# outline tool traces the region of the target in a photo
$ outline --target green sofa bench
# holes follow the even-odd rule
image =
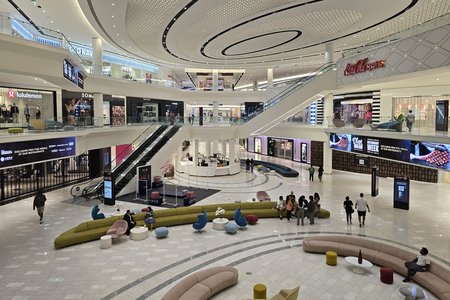
[[[13,135],[20,134],[24,133],[24,129],[22,128],[8,128],[8,132],[10,135],[15,134]]]
[[[197,205],[186,207],[180,207],[168,209],[155,210],[154,213],[156,221],[153,225],[153,228],[164,227],[187,224],[194,224],[197,220],[197,215],[201,213],[204,209],[208,216],[208,222],[216,218],[215,213],[219,206],[225,210],[224,218],[234,219],[234,212],[236,208],[241,208],[241,213],[245,215],[250,214],[256,215],[259,218],[278,218],[279,216],[276,206],[276,202],[244,202],[242,203],[230,203],[201,205]],[[107,218],[98,220],[92,220],[84,222],[75,227],[68,230],[59,235],[54,241],[54,245],[56,249],[65,247],[81,243],[100,239],[101,236],[105,235],[107,231],[115,221],[123,219],[123,216],[112,216]],[[141,212],[134,215],[137,226],[146,226],[144,223],[145,213]],[[318,218],[325,218],[329,217],[329,212],[322,208]]]

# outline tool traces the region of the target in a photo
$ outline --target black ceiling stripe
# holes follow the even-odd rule
[[[222,55],[227,56],[238,56],[243,55],[260,52],[272,49],[276,47],[278,47],[288,43],[298,38],[302,33],[301,31],[297,30],[281,30],[283,31],[279,31],[263,34],[262,34],[255,36],[242,40],[230,45],[223,50],[221,51]],[[233,54],[228,54],[225,52],[231,48],[237,45],[245,42],[251,40],[266,36],[282,33],[286,33],[288,32],[292,32],[296,33],[296,35],[288,40],[273,46],[253,51],[239,53]]]
[[[411,0],[411,3],[405,8],[392,16],[372,25],[348,34],[325,41],[307,46],[269,54],[248,57],[232,58],[222,58],[212,57],[205,54],[205,49],[214,39],[234,29],[264,17],[290,9],[296,8],[304,5],[316,3],[325,0],[313,0],[274,11],[258,16],[246,21],[242,22],[223,31],[210,38],[207,42],[203,44],[200,50],[201,54],[205,57],[216,60],[236,60],[251,59],[282,54],[305,49],[335,41],[340,39],[360,33],[364,31],[380,25],[393,19],[406,12],[417,4],[418,0]],[[186,61],[205,64],[214,64],[214,62],[200,62],[194,61],[178,56],[171,52],[167,45],[167,37],[171,29],[175,23],[191,6],[195,4],[199,0],[192,0],[181,10],[177,14],[165,28],[162,40],[164,49],[171,55],[179,59]],[[268,61],[248,62],[245,64],[255,64],[271,62],[278,62],[300,58],[298,57],[294,57],[292,58],[285,58]],[[229,45],[226,49],[230,47]]]
[[[46,35],[25,13],[13,0],[8,0],[8,1],[23,17],[39,32],[43,35]]]

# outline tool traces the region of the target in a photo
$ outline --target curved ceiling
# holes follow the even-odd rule
[[[450,1],[446,0],[338,0],[311,0],[307,1],[279,0],[125,0],[78,0],[81,8],[92,25],[103,38],[121,50],[142,58],[153,60],[160,63],[185,67],[229,68],[260,68],[278,66],[301,62],[312,57],[319,61],[325,44],[332,43],[336,52],[360,46],[409,28],[450,12]]]

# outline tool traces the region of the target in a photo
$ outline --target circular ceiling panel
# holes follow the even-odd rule
[[[272,49],[283,45],[289,43],[294,40],[298,38],[303,32],[296,30],[284,30],[280,31],[257,35],[234,43],[222,50],[222,55],[227,56],[236,56],[255,53],[264,51]]]

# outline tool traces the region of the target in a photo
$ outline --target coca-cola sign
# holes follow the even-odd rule
[[[354,75],[358,73],[361,73],[374,70],[379,68],[383,68],[385,65],[385,61],[383,60],[379,60],[372,62],[368,63],[368,58],[358,60],[355,64],[347,64],[347,65],[344,71],[344,76],[349,76]]]

